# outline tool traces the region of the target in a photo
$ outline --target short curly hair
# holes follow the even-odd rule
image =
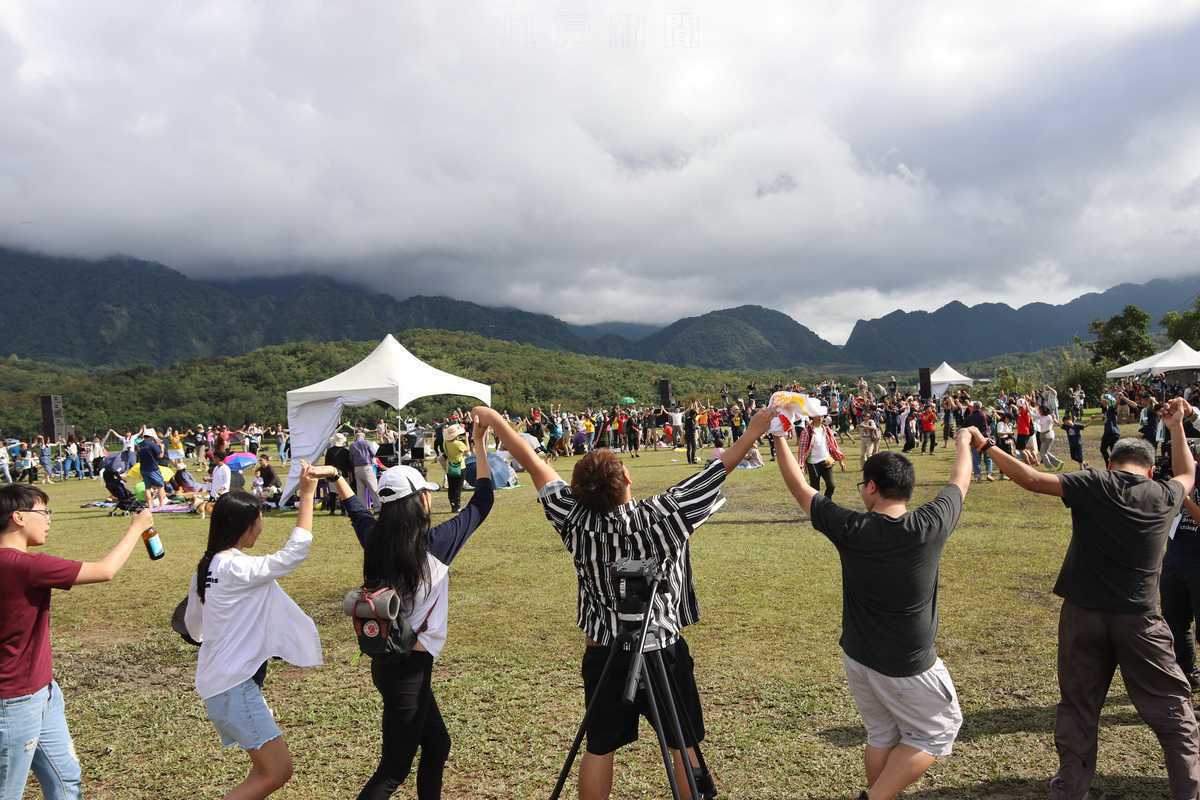
[[[572,494],[581,505],[594,512],[606,513],[618,507],[624,499],[627,482],[624,466],[618,456],[611,449],[601,448],[592,451],[578,461],[573,470],[571,484]]]

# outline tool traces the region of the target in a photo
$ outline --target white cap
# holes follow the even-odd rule
[[[415,468],[405,465],[399,465],[386,470],[381,474],[378,485],[379,489],[378,494],[381,502],[385,503],[404,498],[423,490],[433,491],[438,489],[438,485],[429,481]]]

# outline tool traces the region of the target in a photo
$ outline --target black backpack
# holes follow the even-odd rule
[[[370,589],[364,586],[349,590],[344,597],[343,610],[352,620],[361,654],[374,658],[395,659],[407,657],[416,645],[418,633],[425,631],[434,607],[428,613],[419,630],[414,630],[401,612],[402,606],[399,595],[390,587]]]

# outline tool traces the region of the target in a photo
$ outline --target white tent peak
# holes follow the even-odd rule
[[[945,360],[929,374],[932,394],[936,397],[941,397],[951,385],[973,385],[973,379],[963,375],[952,367]]]
[[[371,353],[358,363],[333,377],[287,393],[289,411],[306,403],[338,397],[355,397],[384,402],[398,409],[420,397],[436,394],[460,395],[474,397],[490,405],[490,388],[483,384],[461,378],[437,369],[422,361],[401,345],[392,334],[388,334]],[[346,403],[345,405],[363,405],[367,403]]]
[[[286,393],[291,441],[292,468],[282,496],[287,497],[297,484],[300,458],[317,464],[339,425],[343,408],[363,406],[378,401],[399,409],[418,398],[434,395],[454,395],[472,397],[490,405],[492,392],[487,385],[465,379],[435,368],[414,356],[389,333],[370,354],[353,366],[327,379]]]
[[[1150,373],[1157,374],[1178,371],[1200,370],[1200,353],[1182,340],[1177,340],[1171,347],[1163,351],[1106,372],[1106,377],[1128,377]]]
[[[944,361],[930,373],[930,383],[965,384],[972,385],[974,380],[962,374],[949,365],[948,362]]]

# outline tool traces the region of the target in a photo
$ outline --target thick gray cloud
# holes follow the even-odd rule
[[[7,0],[0,16],[0,241],[89,257],[119,252],[157,259],[196,275],[328,270],[397,294],[433,293],[548,312],[579,323],[608,319],[669,322],[677,316],[747,302],[780,308],[837,342],[857,319],[902,308],[932,308],[949,300],[1060,301],[1116,282],[1200,271],[1200,86],[1192,78],[1200,40],[1200,1],[1049,3],[1001,14],[993,2],[759,4],[751,14],[721,2],[573,4],[569,3],[209,2]]]

